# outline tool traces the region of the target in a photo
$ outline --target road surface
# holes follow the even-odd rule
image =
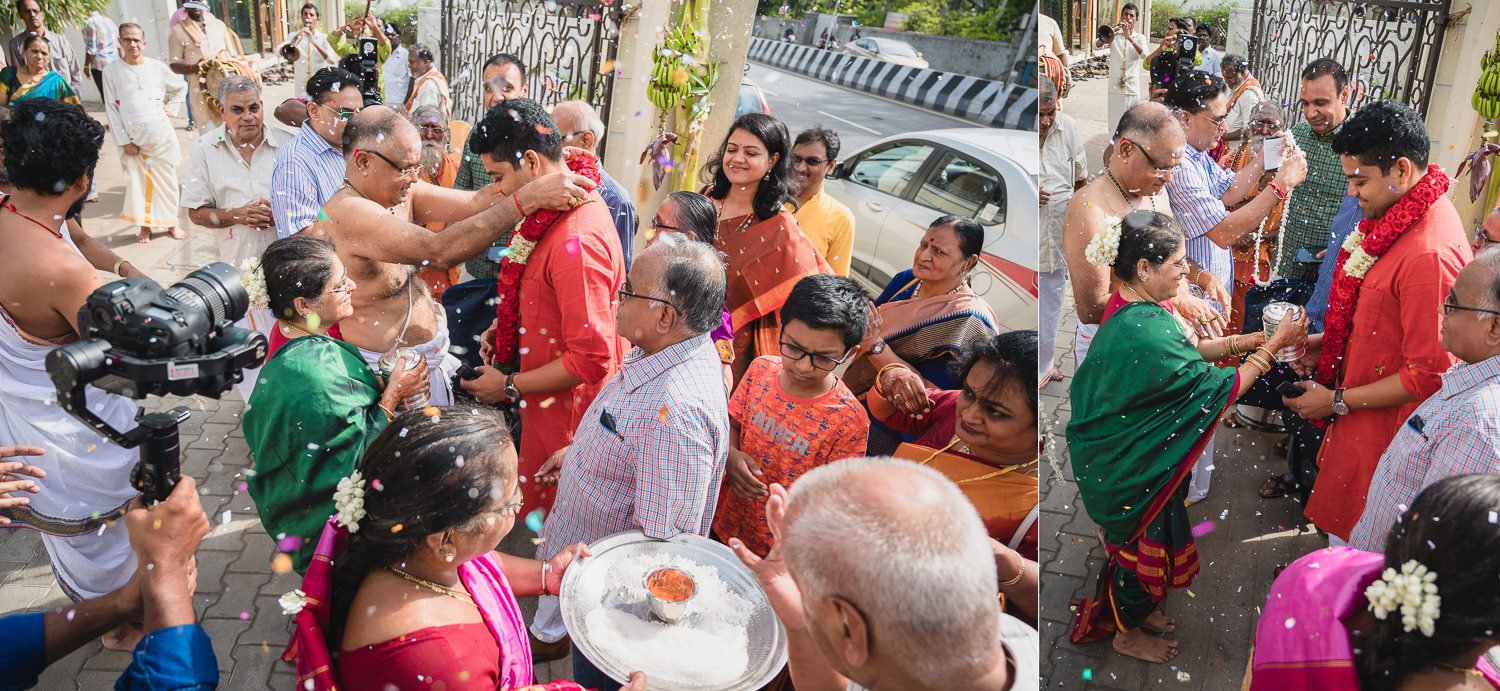
[[[752,62],[747,75],[762,88],[775,116],[785,122],[792,136],[811,125],[818,123],[838,131],[844,152],[852,152],[864,145],[893,134],[951,128],[978,127],[973,123],[805,77]]]

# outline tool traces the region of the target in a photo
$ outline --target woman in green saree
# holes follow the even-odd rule
[[[9,107],[20,101],[32,98],[49,98],[82,107],[80,99],[64,77],[50,67],[50,50],[47,41],[41,36],[33,34],[26,41],[23,48],[24,64],[8,66],[0,70],[0,104]]]
[[[324,525],[334,512],[334,493],[340,479],[348,476],[404,398],[428,390],[426,362],[394,372],[384,387],[355,347],[328,334],[330,328],[353,313],[351,298],[354,285],[330,242],[296,235],[272,243],[262,255],[261,268],[270,309],[278,318],[277,331],[288,338],[262,368],[243,418],[244,434],[254,462],[248,486],[266,532],[277,539],[280,551],[291,553],[296,573],[304,574]]]
[[[1116,651],[1151,662],[1165,662],[1176,655],[1176,642],[1143,632],[1169,633],[1174,627],[1160,607],[1169,589],[1188,586],[1199,567],[1186,511],[1187,478],[1227,407],[1268,370],[1275,350],[1306,339],[1307,318],[1285,319],[1269,339],[1260,333],[1199,340],[1170,304],[1183,284],[1187,264],[1183,231],[1171,218],[1153,211],[1135,211],[1115,228],[1100,234],[1087,250],[1090,260],[1110,265],[1121,285],[1108,302],[1088,359],[1079,367],[1070,393],[1074,412],[1067,429],[1069,451],[1081,498],[1091,518],[1101,527],[1108,557],[1094,597],[1081,601],[1070,639],[1077,644],[1113,637]],[[1236,369],[1216,367],[1213,362],[1242,355],[1247,359]]]

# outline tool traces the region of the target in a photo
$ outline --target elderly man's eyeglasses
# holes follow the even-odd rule
[[[1484,227],[1480,226],[1475,229],[1475,236],[1481,249],[1488,246],[1496,244],[1500,244],[1500,240],[1491,238]]]
[[[1442,306],[1443,314],[1447,316],[1451,315],[1453,311],[1463,311],[1474,312],[1492,315],[1500,315],[1500,311],[1474,307],[1462,306],[1458,304],[1456,296],[1452,292]]]
[[[651,296],[639,294],[632,291],[625,287],[623,287],[617,290],[617,296],[620,303],[624,303],[631,299],[640,299],[662,303],[675,309],[677,309],[675,304],[668,300]]]
[[[366,153],[375,156],[389,165],[394,169],[403,177],[414,177],[418,175],[420,171],[420,164],[415,164],[404,167],[396,163],[389,158],[377,151],[362,149],[355,149],[353,154]]]
[[[814,368],[825,371],[832,371],[849,359],[848,351],[842,358],[834,359],[823,355],[811,353],[797,345],[783,340],[779,342],[781,355],[789,360],[798,361],[804,358],[810,358],[811,363]]]
[[[1161,178],[1165,178],[1173,174],[1178,166],[1174,164],[1168,167],[1164,167],[1159,163],[1147,152],[1145,148],[1138,143],[1128,138],[1122,138],[1122,142],[1128,143],[1134,146],[1154,169],[1156,177]]]

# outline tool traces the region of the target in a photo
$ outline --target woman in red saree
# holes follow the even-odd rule
[[[334,501],[339,512],[327,523],[301,588],[282,597],[282,607],[295,614],[295,631],[283,659],[297,663],[297,690],[432,688],[477,691],[582,691],[574,682],[560,681],[535,686],[530,646],[516,596],[557,593],[568,565],[589,553],[583,544],[571,546],[547,563],[496,552],[495,547],[513,526],[520,503],[516,454],[504,419],[492,408],[446,409],[439,416],[412,411],[395,418],[369,449],[357,472],[341,481]],[[627,690],[645,689],[645,675],[635,673]]]
[[[714,181],[705,193],[719,209],[718,247],[726,256],[728,272],[727,306],[734,326],[734,379],[738,382],[751,361],[760,356],[779,353],[779,310],[793,287],[802,277],[817,273],[831,273],[831,269],[784,206],[794,200],[790,190],[790,138],[784,123],[768,115],[753,112],[737,118],[715,158],[706,166]]]
[[[1398,689],[1500,689],[1500,675],[1486,653],[1500,643],[1500,533],[1493,517],[1500,504],[1500,474],[1474,474],[1449,477],[1424,490],[1390,532],[1384,555],[1340,546],[1318,550],[1293,562],[1276,578],[1259,621],[1245,686],[1251,691],[1394,691]],[[1390,588],[1418,570],[1432,574],[1432,591],[1402,595]],[[1404,621],[1403,603],[1413,606],[1415,619]],[[1422,604],[1433,604],[1429,620],[1420,613]]]
[[[1200,568],[1186,512],[1187,478],[1227,408],[1270,368],[1271,352],[1306,338],[1307,318],[1284,319],[1270,340],[1260,333],[1200,341],[1171,305],[1187,272],[1184,232],[1172,219],[1153,211],[1136,211],[1125,217],[1116,229],[1099,234],[1086,250],[1091,262],[1109,264],[1122,287],[1109,297],[1099,330],[1070,390],[1074,414],[1066,430],[1070,456],[1082,502],[1091,519],[1102,528],[1107,557],[1095,595],[1080,602],[1070,641],[1081,644],[1112,637],[1115,651],[1150,662],[1166,662],[1176,655],[1177,642],[1148,635],[1141,629],[1166,634],[1175,628],[1161,607],[1169,589],[1187,587]],[[1243,353],[1247,361],[1236,369],[1215,367],[1214,362]]]

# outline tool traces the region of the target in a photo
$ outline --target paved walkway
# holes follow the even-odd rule
[[[294,573],[274,574],[270,565],[276,547],[262,527],[243,478],[250,461],[238,420],[245,404],[234,391],[217,401],[203,398],[150,399],[142,403],[150,410],[185,405],[193,414],[181,429],[183,472],[199,480],[203,506],[214,526],[198,552],[198,583],[194,600],[200,621],[211,637],[219,662],[222,689],[294,689],[294,666],[278,661],[290,635],[289,618],[283,615],[276,599],[301,581]],[[183,242],[160,236],[145,246],[133,243],[136,230],[117,219],[123,202],[124,179],[113,137],[107,138],[97,174],[101,200],[86,207],[84,217],[88,232],[164,285],[179,279],[190,271],[218,260],[216,243],[209,231],[189,227],[185,211],[180,219],[190,236]],[[16,612],[56,610],[69,604],[52,575],[45,550],[35,532],[0,529],[0,616]],[[127,653],[105,650],[95,641],[50,666],[36,687],[50,691],[65,689],[95,690],[110,688],[131,659]],[[500,548],[523,556],[532,554],[531,532],[519,525]],[[570,677],[570,663],[566,660],[535,667],[538,681]],[[268,87],[264,98],[269,110],[291,94],[290,85]],[[179,137],[186,153],[196,135],[179,129]],[[535,606],[535,598],[521,599],[528,619]],[[95,117],[103,122],[102,108],[96,102],[87,104]]]
[[[1269,474],[1284,469],[1284,456],[1273,451],[1275,436],[1220,427],[1211,494],[1189,510],[1194,524],[1213,529],[1197,541],[1202,570],[1190,588],[1172,592],[1165,607],[1179,627],[1172,637],[1181,642],[1179,656],[1168,664],[1150,664],[1116,654],[1107,642],[1075,646],[1067,640],[1077,602],[1093,594],[1105,554],[1093,533],[1095,526],[1082,507],[1066,453],[1064,433],[1071,411],[1067,393],[1076,364],[1073,357],[1073,334],[1078,322],[1068,295],[1059,336],[1057,365],[1067,378],[1042,389],[1043,431],[1050,443],[1061,445],[1060,462],[1044,468],[1041,523],[1047,529],[1039,548],[1043,577],[1040,627],[1043,683],[1046,688],[1128,690],[1154,688],[1168,683],[1175,688],[1220,691],[1239,688],[1248,659],[1255,625],[1274,576],[1290,561],[1327,543],[1309,531],[1298,504],[1287,499],[1265,500],[1255,492]],[[1062,108],[1076,119],[1090,151],[1090,172],[1100,171],[1100,152],[1107,141],[1105,81],[1096,78],[1076,84]]]

